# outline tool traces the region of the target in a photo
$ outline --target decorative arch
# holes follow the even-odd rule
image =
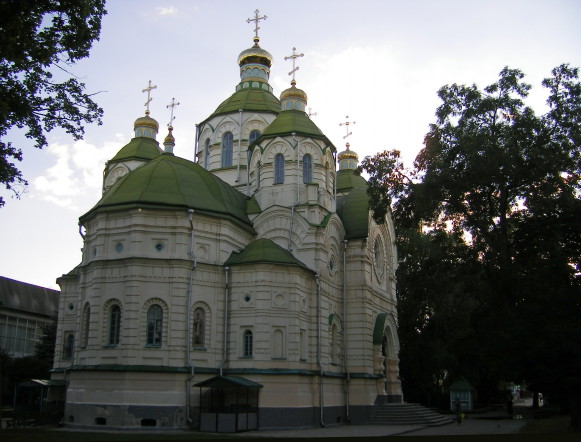
[[[211,332],[211,311],[209,306],[207,303],[199,301],[192,305],[192,328],[191,326],[192,334],[191,338],[192,340],[192,345],[194,349],[204,349],[209,348],[211,344],[210,340],[212,335]]]
[[[151,298],[144,303],[143,312],[143,324],[142,328],[143,332],[143,341],[146,347],[161,347],[167,339],[168,308],[166,302],[159,298]],[[159,306],[161,312],[155,308],[155,306]]]
[[[332,313],[329,317],[329,344],[329,351],[330,359],[332,364],[340,364],[341,360],[342,350],[342,335],[343,331],[342,322],[340,317],[337,313]]]
[[[383,352],[383,346],[387,343],[387,350],[385,353],[385,357],[390,358],[397,358],[399,351],[399,343],[397,337],[397,324],[394,315],[382,312],[377,315],[373,333],[373,344],[376,345],[382,346],[382,354]]]
[[[81,319],[81,348],[87,348],[89,339],[90,326],[91,320],[91,307],[89,302],[86,302],[83,307]]]
[[[123,310],[121,300],[114,298],[107,300],[103,306],[103,341],[106,346],[115,346],[120,343],[121,329]]]

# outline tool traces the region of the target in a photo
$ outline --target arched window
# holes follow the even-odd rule
[[[227,132],[223,135],[222,144],[222,152],[221,167],[232,167],[233,147],[233,136],[231,132]]]
[[[275,162],[274,184],[283,184],[284,182],[284,168],[285,164],[284,155],[281,153],[279,153],[275,155]]]
[[[204,347],[205,330],[206,318],[206,313],[204,309],[199,307],[194,310],[193,321],[193,347]]]
[[[252,130],[249,135],[248,145],[249,144],[250,145],[254,142],[260,137],[261,133],[259,130]]]
[[[74,351],[74,334],[72,333],[68,333],[65,337],[63,352],[62,359],[68,360],[72,359]]]
[[[119,344],[120,332],[121,309],[119,305],[115,304],[110,307],[109,314],[109,334],[108,345],[115,345]]]
[[[208,169],[210,153],[210,139],[208,138],[207,137],[205,141],[204,160],[204,167],[206,170]]]
[[[146,345],[160,347],[162,340],[163,314],[163,310],[158,304],[154,304],[148,309],[147,316],[147,336]]]
[[[90,305],[87,303],[84,308],[83,311],[81,335],[82,338],[81,343],[81,348],[86,348],[88,344],[89,337],[90,319]]]
[[[306,153],[303,157],[303,183],[310,183],[313,181],[312,168],[312,159],[311,155],[307,154]]]
[[[253,353],[253,335],[251,330],[245,330],[243,336],[243,356],[246,357],[252,357]]]
[[[339,357],[339,352],[338,331],[337,324],[334,323],[332,326],[331,333],[331,362],[337,365]]]
[[[284,358],[284,336],[282,330],[275,330],[273,333],[272,352],[273,358]]]
[[[261,181],[261,166],[262,166],[260,161],[257,162],[256,171],[256,188],[259,189],[260,189]]]
[[[307,358],[307,337],[306,330],[302,329],[300,331],[300,340],[299,344],[300,348],[299,354],[300,352],[300,359],[302,360],[306,360]]]

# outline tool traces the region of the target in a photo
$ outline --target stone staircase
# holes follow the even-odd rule
[[[453,422],[453,418],[447,417],[418,404],[398,403],[392,404],[376,404],[373,415],[368,423],[374,425],[412,425],[439,426],[448,424]]]

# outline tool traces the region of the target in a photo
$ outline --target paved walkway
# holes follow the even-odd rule
[[[460,424],[455,423],[436,427],[432,427],[413,425],[344,425],[328,427],[297,430],[252,431],[238,434],[242,438],[332,438],[355,437],[410,436],[436,436],[459,435],[480,435],[515,434],[526,424],[526,420],[520,419],[509,419],[505,411],[501,409],[471,415]],[[515,407],[515,414],[519,413]]]

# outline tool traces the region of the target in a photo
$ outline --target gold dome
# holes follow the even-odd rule
[[[146,112],[146,115],[135,120],[134,127],[135,130],[139,127],[148,127],[153,129],[157,132],[159,129],[159,125],[157,121],[149,116],[149,112]]]
[[[252,47],[245,50],[241,52],[238,58],[238,65],[242,66],[249,63],[258,63],[266,65],[270,68],[272,64],[273,57],[269,52],[261,48],[258,44],[258,39],[254,38],[255,43]]]
[[[296,84],[293,80],[291,83],[291,88],[289,88],[285,90],[281,93],[280,99],[281,101],[287,98],[297,98],[305,102],[305,104],[308,100],[307,99],[307,94],[303,90],[296,88],[295,84]]]
[[[350,145],[348,142],[346,145],[346,150],[338,154],[338,158],[339,160],[348,159],[353,159],[358,160],[358,154],[355,152],[350,150]]]
[[[168,135],[165,137],[163,145],[164,144],[175,144],[175,139],[172,133],[173,129],[173,127],[172,126],[168,126]]]

